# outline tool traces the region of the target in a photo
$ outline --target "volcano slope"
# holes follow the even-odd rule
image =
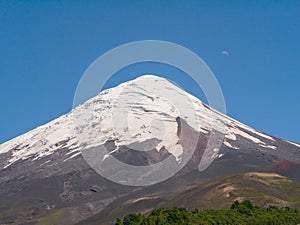
[[[101,214],[97,222],[101,224],[111,219],[113,215],[123,216],[128,212],[147,211],[160,205],[177,203],[185,206],[189,203],[181,200],[178,196],[187,194],[190,190],[197,190],[212,197],[218,196],[216,185],[208,186],[206,191],[201,189],[216,179],[226,183],[232,174],[245,183],[249,179],[255,183],[258,179],[244,175],[253,172],[275,173],[284,177],[278,179],[289,180],[292,189],[298,185],[294,182],[300,180],[299,170],[300,164],[300,145],[283,140],[255,130],[214,110],[167,80],[156,76],[146,75],[104,91],[75,108],[70,112],[48,123],[0,145],[0,224],[75,224]],[[104,146],[107,152],[95,158],[96,162],[109,162],[112,158],[127,164],[139,167],[157,164],[168,157],[171,168],[181,167],[179,171],[169,171],[173,176],[161,182],[150,185],[128,186],[133,181],[125,176],[123,184],[119,184],[99,175],[86,161],[85,153],[94,152]],[[272,194],[273,185],[266,185],[267,190],[258,185],[258,191],[267,194],[276,203],[274,198],[296,205],[289,197],[285,198]],[[233,181],[234,190],[229,193],[229,199],[251,197],[242,195],[243,189]],[[194,193],[196,206],[202,207],[201,202],[206,205],[204,198]],[[122,175],[124,171],[114,171],[115,176]],[[276,179],[273,177],[264,177],[259,180]],[[141,182],[143,175],[135,180]],[[285,191],[279,187],[280,193]],[[185,165],[183,159],[187,159]],[[120,206],[126,205],[125,209]],[[213,189],[216,194],[212,194]]]

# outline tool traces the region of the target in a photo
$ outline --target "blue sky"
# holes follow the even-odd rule
[[[299,103],[300,95],[299,83],[300,79],[300,28],[299,24],[300,12],[300,1],[126,1],[11,1],[0,1],[0,143],[4,142],[51,120],[69,111],[72,107],[73,96],[77,85],[86,68],[98,57],[107,51],[122,44],[133,41],[153,39],[174,42],[190,49],[200,56],[212,70],[220,83],[226,102],[228,115],[254,128],[284,139],[300,142],[300,107]],[[191,93],[205,100],[200,90],[181,73],[172,68],[167,68],[163,65],[149,63],[142,65],[134,65],[123,70],[112,78],[108,87],[145,73],[154,73],[174,77],[176,82]],[[229,56],[220,53],[225,50],[229,52]]]

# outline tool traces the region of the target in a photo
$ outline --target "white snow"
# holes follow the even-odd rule
[[[46,161],[39,166],[41,166],[46,164],[52,161],[50,160],[48,160]]]
[[[234,149],[240,149],[237,147],[232,146],[229,142],[225,141],[224,142],[223,142],[225,146],[226,144],[226,146],[231,148]]]
[[[81,152],[77,152],[68,158],[64,160],[64,162],[77,156],[81,154]]]
[[[65,147],[75,148],[77,149],[76,143],[77,141],[72,134],[73,127],[72,118],[68,115],[64,115],[46,124],[15,138],[11,140],[0,145],[0,154],[5,153],[17,147],[16,149],[12,151],[12,156],[8,159],[7,164],[4,168],[19,160],[24,160],[30,158],[34,160],[51,155],[55,151]],[[64,143],[58,144],[61,142],[66,142]]]
[[[160,141],[154,145],[150,143],[148,147],[150,150],[156,147],[158,151],[163,147],[173,155],[180,162],[183,151],[182,147],[178,142],[178,138],[177,133],[178,125],[176,121],[177,117],[183,118],[186,122],[198,132],[207,133],[212,130],[225,134],[225,145],[232,148],[239,135],[263,147],[272,148],[276,146],[268,146],[261,139],[267,139],[273,141],[273,138],[257,131],[212,109],[205,107],[201,101],[195,97],[174,85],[167,80],[156,76],[146,75],[131,81],[126,82],[114,88],[108,89],[78,106],[70,112],[48,123],[0,145],[0,155],[11,151],[12,155],[7,160],[6,167],[19,160],[31,158],[35,160],[51,155],[56,151],[63,148],[69,149],[67,160],[79,155],[81,150],[98,146],[109,140],[114,140],[118,150],[118,146],[144,142],[151,139],[156,139]],[[241,130],[241,128],[255,134],[260,138],[255,137]],[[220,156],[217,151],[209,155],[215,158]],[[226,139],[231,140],[230,144]],[[104,158],[109,157],[109,153]],[[300,145],[294,144],[299,147]],[[137,148],[141,147],[136,145]]]
[[[290,141],[286,141],[286,142],[295,146],[300,147],[300,144],[295,143]]]
[[[270,136],[263,133],[257,131],[241,123],[239,123],[239,127],[240,127],[251,132],[252,133],[253,133],[266,139],[268,139],[272,141],[275,141],[274,138],[273,138]]]
[[[225,138],[232,140],[236,140],[237,139],[234,133],[232,132],[224,136],[227,137]]]
[[[252,136],[249,134],[237,128],[235,128],[234,131],[235,134],[238,135],[242,136],[243,137],[252,141],[253,142],[258,143],[265,144],[264,142],[257,138],[253,136]]]
[[[265,148],[275,149],[278,147],[271,145],[266,145],[260,144],[258,145]]]

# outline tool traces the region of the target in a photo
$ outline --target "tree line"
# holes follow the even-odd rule
[[[139,213],[126,215],[122,220],[118,218],[114,225],[249,225],[247,224],[256,225],[296,225],[300,223],[300,210],[287,207],[280,208],[275,206],[261,207],[253,205],[248,199],[242,202],[235,201],[229,209],[209,210],[205,210],[197,209],[190,211],[184,208],[175,207],[171,208],[162,208],[153,210],[147,217]]]

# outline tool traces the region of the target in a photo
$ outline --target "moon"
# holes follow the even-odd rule
[[[229,56],[229,52],[225,50],[220,53],[225,56]]]

